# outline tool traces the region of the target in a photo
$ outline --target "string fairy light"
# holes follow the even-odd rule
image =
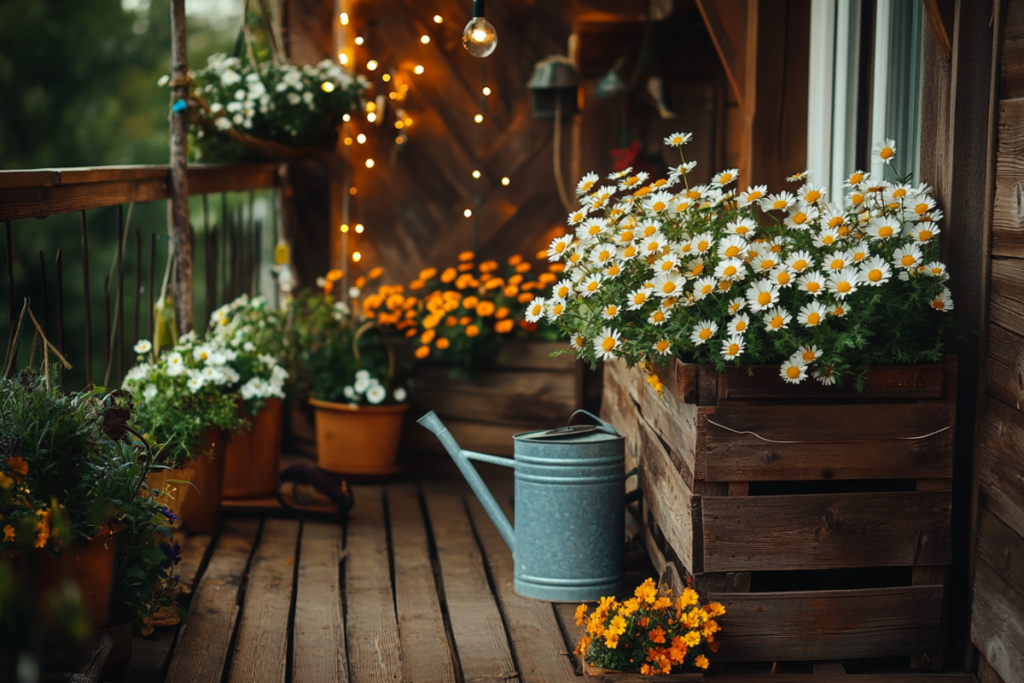
[[[414,73],[418,75],[422,75],[423,74],[425,70],[423,66],[421,65],[416,65],[414,69]]]
[[[364,232],[365,228],[362,223],[357,223],[354,229],[357,234],[361,234]]]

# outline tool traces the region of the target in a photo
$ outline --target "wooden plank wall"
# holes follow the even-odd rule
[[[994,23],[1003,30],[1000,37],[1001,60],[996,96],[997,118],[994,176],[994,201],[991,211],[991,249],[989,266],[987,338],[976,452],[977,506],[971,625],[971,639],[981,653],[980,671],[998,675],[1005,683],[1024,682],[1024,0],[1003,0],[1003,10]]]

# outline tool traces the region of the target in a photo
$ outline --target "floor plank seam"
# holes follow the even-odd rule
[[[421,486],[417,485],[418,497],[425,528],[432,571],[448,642],[449,650],[453,655],[454,672],[458,683],[464,683],[461,659],[455,642],[454,633],[445,593],[436,542],[424,491]]]
[[[509,620],[495,580],[493,572],[488,559],[486,550],[478,532],[474,518],[466,498],[462,496],[462,501],[465,513],[468,519],[471,532],[480,552],[485,576],[500,617],[510,653],[518,676],[521,682],[521,666],[518,652],[512,637]]]
[[[345,681],[354,681],[352,674],[352,663],[347,651],[349,644],[349,640],[347,630],[349,617],[347,593],[346,568],[348,552],[348,539],[347,530],[348,522],[347,515],[342,525],[342,551],[337,568],[339,575],[339,596],[341,603],[342,624],[341,628],[344,639],[346,651],[345,666]]]
[[[213,555],[214,549],[223,529],[223,520],[217,530],[211,537],[209,542],[204,550],[204,552],[191,583],[188,587],[190,597],[199,585],[208,567]]]
[[[305,526],[305,522],[300,522],[293,558],[293,581],[289,607],[287,633],[287,650],[285,674],[285,683],[292,683],[294,663],[294,642],[295,620],[299,581],[299,570],[302,559],[301,549]]]
[[[245,597],[248,585],[249,574],[253,560],[261,543],[266,519],[261,517],[251,550],[245,564],[236,598],[231,624],[232,631],[225,661],[222,670],[221,683],[229,683],[230,679],[231,668],[234,658],[242,612],[244,608]]]

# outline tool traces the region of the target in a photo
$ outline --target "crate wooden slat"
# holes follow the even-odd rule
[[[714,369],[671,361],[656,370],[665,389],[659,397],[640,371],[618,363],[605,364],[603,415],[625,435],[630,455],[639,463],[644,543],[655,565],[677,584],[689,574],[704,593],[735,605],[722,621],[731,646],[722,658],[740,661],[777,660],[816,660],[907,655],[933,666],[941,662],[941,630],[947,569],[952,552],[951,487],[955,409],[956,361],[952,356],[935,365],[874,367],[868,372],[865,392],[810,382],[794,387],[782,382],[774,365],[716,373]],[[764,592],[780,576],[799,571],[811,581],[806,592]],[[848,575],[853,570],[868,570],[884,577],[880,588],[858,586]],[[813,590],[816,580],[830,590]]]

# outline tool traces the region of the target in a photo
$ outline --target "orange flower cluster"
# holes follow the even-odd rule
[[[716,602],[701,606],[698,594],[688,586],[678,598],[666,586],[659,590],[653,579],[648,579],[636,589],[632,598],[620,602],[610,597],[604,597],[589,616],[587,604],[581,604],[576,611],[576,624],[585,627],[585,633],[576,648],[576,653],[583,655],[587,663],[605,669],[649,675],[667,675],[675,669],[704,670],[710,665],[706,654],[717,652],[719,644],[714,635],[721,630],[715,618],[725,614],[725,607]]]

